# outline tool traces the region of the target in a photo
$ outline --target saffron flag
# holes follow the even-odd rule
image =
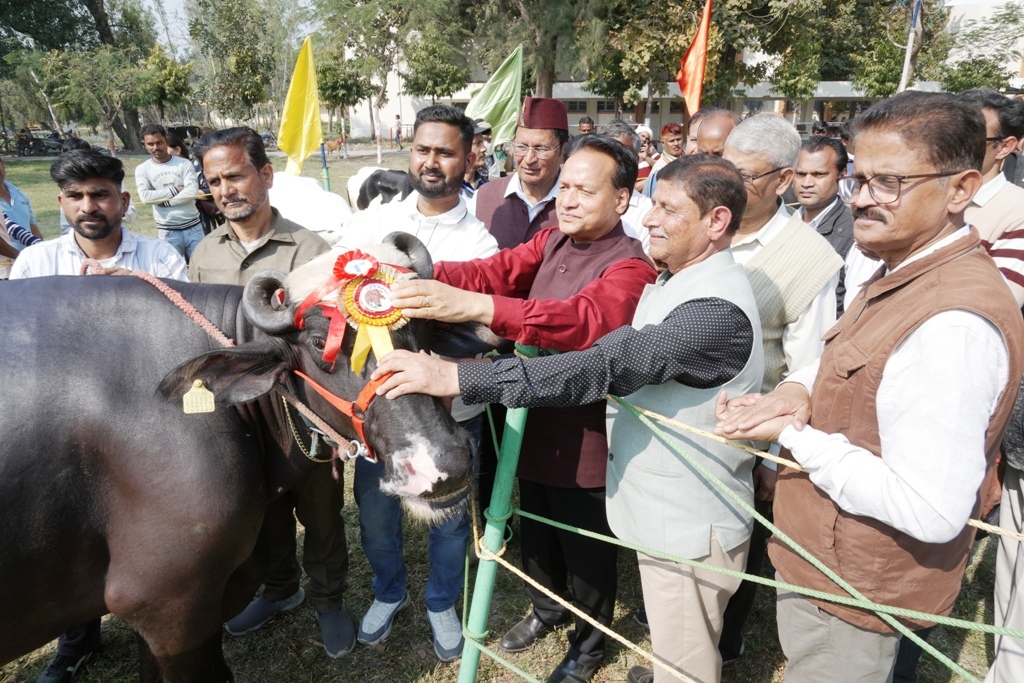
[[[701,98],[707,58],[708,43],[712,10],[712,0],[706,0],[702,16],[694,39],[681,60],[680,69],[676,76],[676,80],[679,86],[686,105],[688,115],[692,116],[700,107]]]
[[[289,87],[283,110],[278,137],[278,148],[288,154],[287,173],[297,176],[301,174],[302,163],[309,155],[317,150],[323,142],[317,81],[310,35],[307,36],[302,45]]]
[[[497,145],[513,140],[521,103],[522,63],[522,45],[513,51],[480,89],[474,93],[465,111],[466,115],[472,119],[481,118],[488,122],[492,129],[492,144]]]

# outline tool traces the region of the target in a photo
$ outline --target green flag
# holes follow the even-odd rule
[[[519,115],[521,102],[522,62],[522,46],[520,45],[509,56],[487,81],[473,96],[466,109],[466,115],[472,119],[483,118],[492,126],[492,144],[497,145],[513,139]]]

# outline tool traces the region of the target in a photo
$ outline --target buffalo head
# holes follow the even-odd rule
[[[358,326],[343,321],[332,330],[332,320],[344,309],[339,288],[325,293],[323,286],[331,277],[340,253],[334,250],[315,259],[285,276],[273,271],[261,271],[248,282],[243,295],[244,314],[262,334],[253,342],[205,353],[174,370],[161,383],[160,391],[166,396],[180,397],[196,379],[202,379],[221,406],[253,401],[291,379],[296,391],[319,416],[348,438],[359,438],[351,419],[313,389],[300,372],[338,398],[354,402],[377,364],[372,352],[359,372],[352,371],[349,360],[356,342]],[[455,423],[447,409],[439,400],[421,395],[407,395],[396,400],[374,399],[365,410],[364,436],[368,446],[384,461],[386,473],[381,488],[401,498],[412,515],[429,520],[442,518],[466,505],[474,474],[473,446],[469,435]],[[381,244],[361,248],[379,262],[404,269],[403,277],[432,277],[432,263],[428,252],[419,240],[405,233],[393,233]],[[415,351],[431,349],[432,325],[426,321],[411,320],[389,332],[392,347]],[[473,331],[445,329],[439,352],[453,356],[473,354],[493,339],[481,328],[481,340]],[[338,352],[336,359],[324,358],[333,341]],[[338,328],[344,328],[343,342],[337,347]]]

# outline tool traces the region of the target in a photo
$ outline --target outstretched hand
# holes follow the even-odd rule
[[[375,380],[389,373],[393,373],[377,390],[377,394],[392,399],[408,394],[418,393],[442,398],[460,396],[457,364],[430,355],[424,352],[414,353],[404,350],[396,350],[382,357],[370,379]]]
[[[392,295],[392,304],[410,318],[422,318],[454,323],[471,321],[489,325],[493,318],[493,302],[490,296],[462,290],[432,279],[413,279],[394,283],[391,287]]]
[[[810,420],[810,395],[804,386],[794,382],[782,383],[775,391],[766,395],[750,394],[729,400],[725,391],[720,392],[716,402],[716,416],[719,421],[714,430],[716,434],[732,439],[747,439],[757,441],[777,441],[780,433],[789,425],[799,430]]]

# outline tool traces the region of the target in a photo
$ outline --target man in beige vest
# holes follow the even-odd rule
[[[975,530],[966,523],[980,508],[979,490],[991,473],[1024,368],[1024,324],[1014,299],[963,214],[981,184],[985,123],[977,108],[948,94],[907,92],[874,106],[857,118],[853,132],[857,153],[853,176],[840,181],[853,209],[856,242],[880,257],[882,265],[827,336],[822,360],[793,374],[772,393],[729,401],[720,395],[718,432],[728,437],[779,441],[806,472],[785,467],[779,477],[774,519],[780,530],[872,601],[939,615],[949,614],[959,590]],[[833,677],[859,682],[890,680],[901,634],[873,612],[807,598],[780,589],[776,605],[780,640],[787,658],[786,683],[803,683]],[[844,592],[776,537],[770,545],[771,558],[782,581],[831,593]],[[929,620],[902,620],[913,629],[930,625]]]
[[[1009,98],[991,89],[979,88],[963,92],[959,96],[962,100],[979,108],[986,122],[985,155],[981,170],[983,184],[965,212],[965,220],[977,229],[986,248],[997,264],[1019,305],[1024,305],[1024,190],[1008,181],[1001,169],[1008,155],[1015,150],[1018,138],[1024,136],[1024,111]]]
[[[823,348],[822,336],[836,321],[836,291],[843,262],[827,241],[788,209],[782,199],[792,180],[802,144],[798,133],[785,119],[775,114],[758,114],[742,122],[728,136],[723,157],[736,165],[744,179],[748,202],[738,232],[732,236],[732,252],[736,261],[746,269],[758,306],[764,343],[765,371],[761,390],[768,393],[790,372],[818,360]],[[742,626],[753,604],[756,584],[745,582],[730,601],[719,647],[726,662],[743,654]],[[772,463],[763,461],[753,470],[759,513],[770,514],[776,474]],[[755,526],[747,567],[748,573],[760,573],[768,535],[763,525]],[[773,444],[772,451],[778,453],[778,446]]]

